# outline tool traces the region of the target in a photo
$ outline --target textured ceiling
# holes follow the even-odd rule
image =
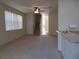
[[[25,13],[32,11],[33,7],[37,6],[38,7],[43,11],[47,11],[51,9],[56,7],[57,5],[57,0],[0,0],[1,1],[6,4],[14,8],[19,10],[20,11],[24,12]]]

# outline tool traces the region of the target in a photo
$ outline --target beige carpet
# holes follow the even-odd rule
[[[0,59],[61,59],[61,54],[57,51],[56,46],[57,41],[56,43],[56,37],[48,36],[25,36],[21,38],[11,42],[0,47]]]

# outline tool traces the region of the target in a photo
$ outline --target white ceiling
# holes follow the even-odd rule
[[[25,13],[32,11],[33,7],[37,6],[38,7],[43,11],[47,11],[53,8],[57,7],[57,0],[0,0],[1,1],[6,4],[16,9]]]

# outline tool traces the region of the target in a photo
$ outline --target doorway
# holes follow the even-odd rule
[[[36,13],[34,14],[35,18],[35,23],[34,34],[36,35],[40,35],[41,31],[40,27],[41,21],[41,14],[40,13]]]
[[[49,29],[49,24],[48,26],[49,23],[48,18],[49,20],[48,13],[46,12],[40,12],[40,9],[37,7],[35,7],[34,11],[35,9],[34,14],[35,23],[34,30],[34,34],[37,35],[48,35]]]
[[[34,14],[35,18],[35,23],[34,34],[37,35],[48,35],[49,33],[49,22],[48,18],[49,20],[48,13],[36,13],[38,14]]]

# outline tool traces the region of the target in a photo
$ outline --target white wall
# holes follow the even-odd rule
[[[79,30],[79,0],[57,0],[59,1],[58,6],[59,11],[58,9],[59,14],[58,12],[59,16],[58,14],[59,19],[58,17],[59,21],[57,22],[59,22],[58,27],[59,25],[59,30],[68,30],[68,26],[71,25],[77,25],[77,30]]]
[[[33,33],[34,27],[33,29],[34,25],[34,16],[33,12],[29,12],[28,14],[27,12],[26,18],[27,22],[26,20],[26,34],[29,35],[33,35]]]
[[[5,29],[5,22],[4,11],[7,10],[14,12],[23,16],[23,18],[25,18],[23,13],[21,13],[21,12],[14,9],[8,6],[1,4],[0,5],[0,45],[4,44],[17,38],[22,36],[26,33],[25,24],[25,19],[23,19],[23,24],[24,22],[23,27],[25,27],[21,30],[12,31],[6,32]]]
[[[56,31],[58,27],[57,24],[58,26],[58,13],[56,9],[49,12],[49,35],[56,35]]]

